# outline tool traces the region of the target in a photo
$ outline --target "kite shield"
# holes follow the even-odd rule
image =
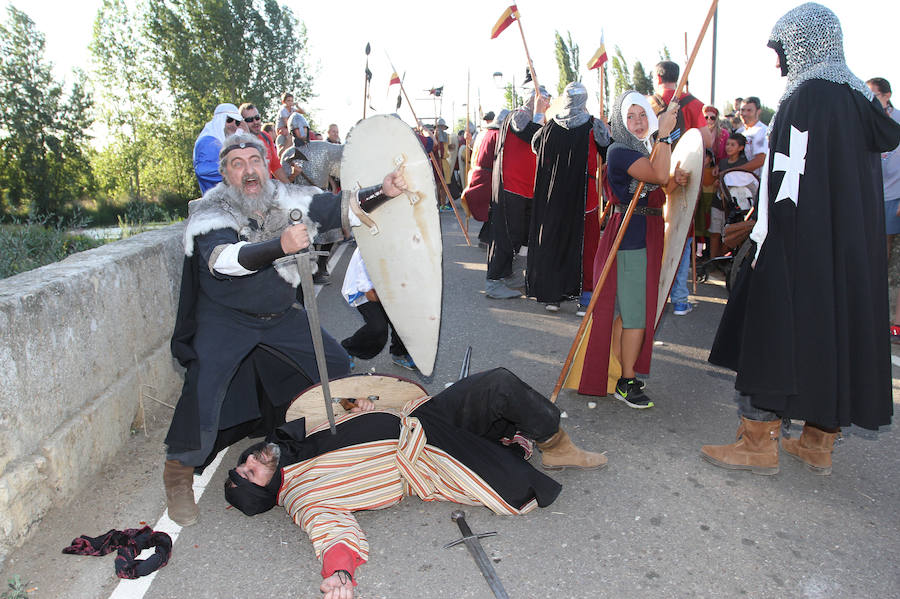
[[[375,401],[376,409],[390,409],[399,412],[407,402],[427,395],[426,391],[418,384],[410,380],[389,375],[376,374],[372,375],[352,375],[330,380],[329,385],[331,394],[335,402],[334,409],[338,414],[345,412],[339,404],[340,398],[355,398],[378,397]],[[293,400],[286,414],[287,423],[302,417],[307,420],[305,424],[307,433],[315,428],[328,422],[324,401],[324,396],[321,384],[317,384],[307,389]]]
[[[675,166],[680,162],[680,168],[690,172],[690,179],[686,187],[678,187],[667,199],[665,206],[665,235],[657,301],[656,324],[661,316],[683,253],[684,247],[693,217],[701,185],[704,149],[700,132],[695,129],[689,129],[680,139],[672,152],[670,173],[674,173]]]
[[[376,115],[359,122],[349,133],[344,147],[341,165],[341,180],[345,188],[355,189],[380,184],[387,173],[402,166],[409,191],[379,207],[370,214],[357,213],[363,224],[353,227],[353,233],[370,278],[388,316],[420,372],[426,377],[432,374],[436,357],[440,327],[442,288],[442,240],[431,164],[418,139],[409,126],[397,117],[386,115]]]

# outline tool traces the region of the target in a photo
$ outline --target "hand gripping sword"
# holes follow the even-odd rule
[[[501,599],[510,599],[491,563],[479,541],[480,538],[495,536],[496,532],[473,534],[465,519],[465,513],[461,510],[454,510],[451,515],[451,519],[458,525],[463,537],[444,546],[445,549],[464,542],[496,598]]]
[[[310,251],[308,246],[294,255],[303,293],[305,308],[307,314],[312,341],[322,389],[331,433],[336,435],[336,428],[333,410],[322,334],[318,312],[312,270],[313,261],[320,255],[328,255],[328,252]],[[292,209],[289,214],[290,220],[296,224],[302,220],[303,214],[300,209]]]

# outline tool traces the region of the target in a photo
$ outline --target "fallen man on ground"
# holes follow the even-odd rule
[[[542,467],[553,470],[566,468],[595,469],[607,466],[606,456],[579,449],[559,426],[560,409],[506,369],[500,368],[466,377],[433,397],[426,396],[407,402],[400,414],[377,409],[369,398],[342,404],[351,411],[337,419],[337,434],[332,436],[326,423],[306,433],[304,418],[280,426],[266,441],[245,449],[225,483],[225,499],[250,517],[281,504],[296,523],[305,529],[322,564],[323,581],[320,588],[327,599],[351,599],[354,595],[356,568],[368,560],[369,544],[352,512],[387,507],[398,503],[405,495],[416,495],[425,501],[444,501],[486,507],[501,515],[518,515],[551,504],[561,491],[561,485],[526,462],[534,443],[541,452]]]

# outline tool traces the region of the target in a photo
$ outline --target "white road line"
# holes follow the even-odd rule
[[[137,579],[122,579],[111,594],[109,599],[141,599],[148,590],[158,571]],[[199,502],[200,498],[206,489],[208,484],[228,450],[227,448],[222,450],[200,476],[194,476],[193,489],[195,501]],[[153,530],[168,533],[172,539],[173,547],[183,527],[170,520],[167,509],[154,526]],[[145,559],[154,553],[152,548],[144,551],[140,554],[139,559]]]
[[[894,355],[891,355],[891,360],[893,364],[899,367],[900,367],[900,358]]]
[[[122,579],[110,595],[110,599],[142,599],[149,589],[158,571],[137,579]],[[228,450],[227,448],[221,451],[210,465],[206,467],[200,476],[194,476],[193,489],[195,500],[198,504],[210,480],[217,470]],[[183,527],[171,520],[166,509],[162,516],[153,527],[153,530],[168,533],[172,540],[173,548]],[[328,268],[330,272],[341,258],[348,247],[348,243],[340,243],[331,254],[328,261]],[[153,554],[154,549],[146,549],[139,555],[139,559],[146,559]],[[323,286],[316,285],[316,296],[320,292]]]

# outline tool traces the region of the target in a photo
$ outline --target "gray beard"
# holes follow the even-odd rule
[[[264,215],[271,208],[276,206],[274,190],[274,186],[271,179],[266,179],[262,182],[260,194],[252,195],[245,194],[240,188],[226,184],[225,193],[225,201],[234,211],[247,217],[252,217],[258,219],[258,215]]]

